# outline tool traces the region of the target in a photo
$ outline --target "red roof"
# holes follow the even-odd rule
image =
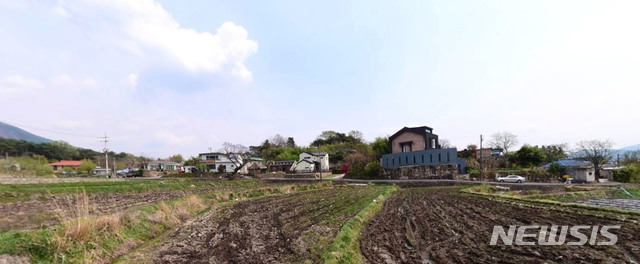
[[[83,161],[69,160],[61,160],[61,161],[49,164],[52,166],[77,166],[81,165]]]

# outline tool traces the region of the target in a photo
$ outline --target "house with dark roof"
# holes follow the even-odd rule
[[[438,141],[438,135],[433,133],[433,128],[426,126],[418,127],[405,127],[400,130],[389,137],[389,142],[391,153],[383,155],[380,161],[383,169],[387,169],[387,172],[410,167],[420,167],[426,171],[432,171],[429,176],[437,177],[437,174],[452,174],[465,173],[466,169],[466,160],[458,158],[457,153],[457,149],[453,148],[442,149]]]
[[[306,161],[310,162],[314,164],[313,171],[330,171],[329,164],[329,154],[326,152],[302,152],[299,156],[299,160],[292,166],[292,170],[299,172],[298,168],[301,168],[300,171],[307,170],[308,165],[299,165],[301,162]]]
[[[274,161],[269,164],[269,170],[272,172],[286,172],[291,170],[292,166],[296,161],[294,160],[277,160],[279,161]]]
[[[592,163],[587,161],[578,160],[572,159],[561,159],[551,163],[549,163],[542,166],[543,168],[548,169],[553,163],[557,163],[559,165],[564,168],[566,174],[571,176],[573,182],[595,182],[595,169]]]
[[[405,127],[389,137],[389,141],[391,152],[394,153],[409,152],[440,148],[438,141],[438,135],[433,134],[433,129],[427,126],[421,126],[419,127]]]
[[[316,163],[308,159],[302,159],[298,161],[297,161],[291,169],[298,173],[311,172],[315,172],[316,170]]]

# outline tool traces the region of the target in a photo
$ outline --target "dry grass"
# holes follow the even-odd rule
[[[74,245],[88,243],[100,234],[106,235],[113,234],[117,234],[122,227],[122,214],[120,213],[96,217],[90,214],[93,207],[86,192],[82,192],[73,195],[65,199],[55,202],[56,206],[56,216],[61,224],[59,230],[54,234],[53,239],[57,254],[61,254]]]
[[[147,219],[152,222],[160,224],[168,228],[176,226],[179,224],[184,222],[199,212],[205,209],[206,207],[201,199],[193,195],[187,198],[172,205],[169,205],[163,202],[158,205],[158,210],[151,214],[147,215]]]

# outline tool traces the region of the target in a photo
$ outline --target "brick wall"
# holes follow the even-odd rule
[[[401,145],[400,147],[400,142],[414,141],[413,142],[411,151],[417,151],[424,150],[425,146],[424,137],[415,133],[406,132],[402,134],[401,134],[395,138],[394,139],[392,143],[392,153],[398,153],[402,152]]]

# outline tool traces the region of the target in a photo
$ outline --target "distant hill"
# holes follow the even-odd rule
[[[37,143],[48,143],[52,142],[52,140],[36,135],[24,130],[14,126],[1,122],[0,123],[0,137],[10,139],[23,140],[32,142]]]
[[[635,145],[624,147],[618,150],[623,151],[635,151],[640,150],[640,144],[636,144],[638,145]]]

